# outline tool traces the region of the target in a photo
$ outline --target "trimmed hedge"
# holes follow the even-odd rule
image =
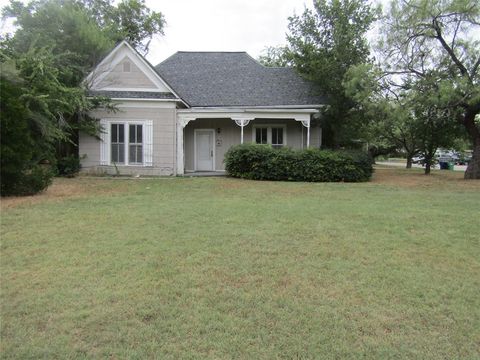
[[[232,146],[225,155],[226,170],[230,176],[247,179],[260,180],[304,181],[313,182],[357,182],[368,181],[371,177],[373,171],[371,159],[366,153],[355,151],[336,151],[315,149],[295,150],[288,148],[275,149],[269,145],[246,144]]]

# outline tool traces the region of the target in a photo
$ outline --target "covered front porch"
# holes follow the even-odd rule
[[[233,110],[217,109],[186,109],[177,111],[177,174],[182,175],[186,173],[205,172],[223,172],[225,168],[224,163],[224,155],[231,146],[249,142],[265,144],[270,144],[275,147],[287,146],[298,149],[321,146],[322,131],[317,121],[312,119],[312,115],[318,113],[318,109],[237,109]]]

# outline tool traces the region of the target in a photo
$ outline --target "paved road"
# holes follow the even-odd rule
[[[376,164],[381,165],[392,166],[401,167],[405,168],[406,164],[401,162],[385,161],[377,161]],[[466,165],[455,165],[454,167],[454,171],[458,171],[465,172],[467,167]],[[417,168],[423,168],[421,165],[413,164],[412,167]],[[433,168],[438,169],[439,169],[439,166],[437,165]]]

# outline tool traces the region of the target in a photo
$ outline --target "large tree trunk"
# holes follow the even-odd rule
[[[465,179],[480,179],[480,137],[475,140],[472,158],[467,167],[467,169],[464,176]]]
[[[466,111],[463,122],[468,132],[473,140],[473,151],[472,158],[468,165],[467,169],[464,176],[465,179],[480,179],[480,130],[475,123],[475,117],[480,111],[480,104],[478,104],[474,109],[470,109]]]
[[[412,167],[412,156],[407,155],[407,158],[406,169],[411,169]]]
[[[425,164],[425,169],[424,173],[425,175],[429,175],[431,172],[431,161],[427,161]]]

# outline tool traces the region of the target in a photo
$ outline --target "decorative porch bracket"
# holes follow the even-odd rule
[[[187,124],[191,121],[195,120],[195,117],[180,117],[179,115],[177,122],[177,171],[177,175],[184,175],[184,129]]]
[[[234,120],[237,125],[241,127],[241,144],[245,143],[244,142],[244,127],[248,125],[250,121],[254,120],[254,118],[232,118],[232,120]]]

